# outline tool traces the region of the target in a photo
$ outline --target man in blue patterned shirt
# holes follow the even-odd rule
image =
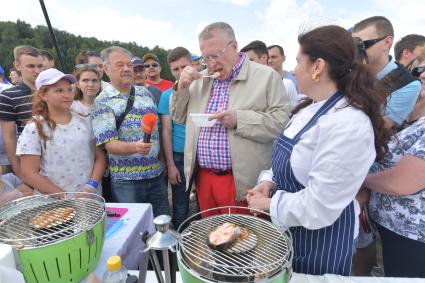
[[[156,113],[156,107],[148,90],[144,87],[132,85],[134,75],[130,52],[120,47],[112,46],[102,51],[101,55],[104,62],[105,70],[111,81],[111,85],[102,90],[94,103],[91,116],[93,128],[96,139],[97,146],[104,146],[108,154],[109,164],[109,169],[111,173],[111,187],[113,201],[118,202],[140,203],[144,202],[151,203],[153,207],[154,215],[168,214],[168,204],[167,187],[163,176],[164,168],[158,157],[160,147],[158,130],[156,125],[149,143],[143,143],[144,133],[141,129],[141,123],[143,116],[149,113]],[[133,106],[125,117],[121,125],[117,127],[117,119],[125,111],[129,94],[132,87],[136,88]]]

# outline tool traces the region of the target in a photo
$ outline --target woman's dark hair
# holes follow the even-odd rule
[[[355,59],[356,51],[356,47],[351,34],[341,27],[331,25],[321,27],[300,35],[298,39],[302,53],[307,56],[312,63],[320,58],[324,60],[328,67],[328,75],[337,85],[338,90],[342,93],[351,106],[361,110],[370,118],[374,131],[376,155],[376,160],[382,160],[388,149],[387,143],[391,135],[385,127],[384,119],[381,113],[385,106],[388,92],[370,71],[362,64]],[[312,99],[305,100],[293,110],[292,115],[313,102]]]

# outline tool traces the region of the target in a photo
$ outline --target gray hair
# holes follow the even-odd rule
[[[222,34],[228,42],[236,40],[235,35],[233,29],[229,24],[222,22],[217,22],[210,24],[203,29],[200,33],[198,37],[199,40],[208,39],[212,37],[218,32]]]
[[[109,57],[111,53],[115,52],[119,52],[127,55],[131,58],[132,57],[132,53],[126,49],[118,46],[111,46],[101,51],[101,58],[103,62],[104,65],[108,65],[109,61]]]

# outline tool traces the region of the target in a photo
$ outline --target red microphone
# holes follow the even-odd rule
[[[150,113],[148,113],[143,116],[141,125],[141,129],[144,133],[143,143],[148,143],[150,142],[151,134],[155,126],[156,122],[156,114]]]

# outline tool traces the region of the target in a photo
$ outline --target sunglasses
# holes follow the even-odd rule
[[[425,66],[420,66],[413,68],[412,73],[413,76],[418,77],[424,72],[425,72]]]
[[[155,68],[159,66],[159,64],[157,63],[153,63],[151,64],[144,64],[144,68],[151,68],[149,67]]]
[[[356,47],[355,57],[357,62],[363,63],[367,63],[368,61],[366,50],[366,49],[363,42],[360,38],[356,37],[353,37],[354,42]]]
[[[86,69],[97,69],[97,65],[96,64],[92,64],[85,63],[81,64],[77,64],[75,67],[75,69],[79,70]]]
[[[88,57],[100,57],[100,53],[97,51],[85,51],[83,54]]]
[[[363,41],[363,42],[365,49],[367,49],[379,42],[388,37],[387,35],[385,36],[374,39],[367,40]]]

